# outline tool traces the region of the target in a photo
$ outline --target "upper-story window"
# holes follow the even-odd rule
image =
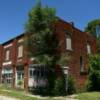
[[[71,35],[67,34],[66,37],[66,49],[68,50],[72,50],[72,40]]]
[[[88,42],[87,45],[87,54],[91,54],[91,46]]]
[[[84,70],[83,58],[81,55],[80,60],[80,72],[83,72]]]
[[[23,55],[23,45],[20,45],[18,48],[18,58],[22,57]]]
[[[10,50],[6,50],[5,55],[5,59],[7,62],[10,58]]]

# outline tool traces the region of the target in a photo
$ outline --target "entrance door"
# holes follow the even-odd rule
[[[16,87],[24,88],[24,69],[22,67],[21,69],[17,69],[16,74]]]

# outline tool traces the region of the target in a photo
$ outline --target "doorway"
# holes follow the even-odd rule
[[[24,67],[20,66],[18,68],[17,66],[16,73],[16,87],[23,88],[24,88]]]

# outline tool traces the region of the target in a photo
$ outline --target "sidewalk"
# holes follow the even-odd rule
[[[0,100],[20,100],[18,99],[17,99],[5,96],[0,96]]]

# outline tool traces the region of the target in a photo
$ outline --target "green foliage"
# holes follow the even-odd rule
[[[26,40],[27,44],[26,47],[27,47],[29,52],[28,53],[29,56],[35,57],[35,60],[40,64],[44,64],[52,68],[49,70],[53,70],[49,74],[50,77],[48,77],[49,85],[48,90],[50,94],[54,86],[55,74],[54,76],[55,69],[54,67],[56,63],[56,52],[58,45],[58,41],[55,34],[54,35],[53,25],[57,20],[55,14],[55,10],[53,8],[43,7],[41,4],[41,2],[38,2],[36,6],[30,11],[29,15],[29,19],[27,23],[26,24],[26,29],[27,35],[26,33],[27,38]],[[38,89],[38,87],[34,90],[36,90],[36,92],[40,94],[43,93],[44,89],[43,90],[40,86]],[[32,34],[29,34],[30,33]]]
[[[87,92],[83,93],[79,93],[75,98],[79,100],[100,100],[100,92]]]
[[[69,55],[67,54],[69,53],[62,53],[60,58],[57,63],[60,65],[65,67],[66,66],[67,66],[71,56]]]
[[[85,31],[90,33],[94,36],[96,37],[97,41],[97,48],[99,54],[100,52],[100,32],[99,35],[96,31],[96,27],[99,26],[100,28],[100,19],[95,19],[97,20],[90,21],[87,26],[86,25]],[[100,29],[99,28],[99,30],[100,30]]]
[[[97,46],[98,54],[100,54],[100,34],[97,38]]]
[[[87,90],[90,91],[100,91],[100,55],[96,55],[94,56],[90,56],[89,63],[89,75],[88,79]]]
[[[76,92],[75,81],[73,77],[72,76],[68,76],[68,87],[67,94],[72,94]]]
[[[29,12],[29,18],[28,22],[27,22],[25,27],[26,31],[26,45],[28,53],[28,56],[35,57],[35,59],[39,64],[43,64],[47,65],[50,69],[50,74],[49,72],[48,79],[49,83],[48,90],[49,94],[50,94],[54,93],[52,92],[55,86],[56,89],[55,83],[56,84],[58,84],[58,79],[56,83],[55,81],[56,77],[55,72],[55,66],[57,63],[57,62],[60,58],[60,53],[58,57],[58,54],[59,42],[55,33],[55,26],[54,26],[57,20],[57,18],[55,14],[55,9],[46,7],[43,7],[41,4],[41,2],[38,2],[36,6]],[[36,91],[39,93],[44,93],[40,91],[44,90],[41,88],[36,88]],[[61,89],[61,87],[59,84],[59,88]]]
[[[95,19],[97,20],[90,21],[87,26],[86,25],[85,31],[90,33],[94,36],[97,37],[96,30],[96,26],[100,26],[100,19]]]
[[[40,0],[36,5],[36,6],[32,8],[32,9],[29,13],[29,19],[27,23],[26,24],[26,28],[25,26],[26,31],[31,33],[32,32],[38,33],[45,30],[49,30],[49,27],[51,27],[51,25],[55,20],[55,9],[51,8],[46,7],[48,6],[44,7],[42,6]]]
[[[56,72],[55,86],[54,84],[53,94],[56,95],[62,96],[67,94],[66,89],[66,84],[67,84],[66,80],[67,82],[66,77],[68,77],[64,75],[66,74],[64,74],[62,69],[61,68],[61,73],[58,73],[61,75],[58,76]]]
[[[32,94],[38,94],[43,96],[48,95],[48,88],[46,87],[47,88],[43,87],[35,87],[37,88],[32,88],[32,91],[30,91],[34,93]]]
[[[65,80],[62,76],[61,78],[57,78],[55,81],[55,86],[53,91],[54,93],[54,95],[60,95],[58,96],[62,95],[65,95],[66,93],[66,85]]]
[[[23,84],[23,80],[19,80],[17,83],[20,87],[23,86],[24,82]]]
[[[51,58],[54,59],[54,57],[56,53],[55,53],[57,49],[58,45],[58,41],[55,34],[54,35],[53,25],[57,20],[56,16],[55,15],[55,10],[53,8],[43,7],[42,6],[40,2],[38,2],[36,6],[30,11],[29,15],[29,19],[27,23],[26,24],[26,32],[29,33],[25,35],[27,35],[26,43],[27,41],[27,46],[26,46],[29,50],[28,55],[31,56],[37,57],[37,59],[39,63],[42,62],[40,63],[46,62],[51,60]],[[32,34],[29,34],[30,33]],[[33,50],[34,49],[36,50]]]

